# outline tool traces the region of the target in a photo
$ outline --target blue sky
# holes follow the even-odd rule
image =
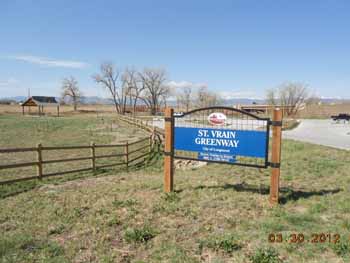
[[[29,87],[33,95],[54,95],[58,96],[62,79],[71,75],[77,78],[83,92],[87,95],[107,96],[106,92],[92,81],[91,75],[98,72],[100,63],[106,61],[112,61],[120,67],[131,66],[141,69],[146,66],[166,68],[174,86],[189,82],[195,86],[199,83],[205,83],[211,90],[220,92],[226,96],[263,98],[266,90],[287,81],[295,81],[307,83],[317,96],[350,98],[350,1],[325,0],[314,1],[310,0],[278,1],[259,0],[253,1],[199,1],[195,0],[159,1],[111,1],[23,0],[1,0],[0,5],[0,97],[26,95]]]

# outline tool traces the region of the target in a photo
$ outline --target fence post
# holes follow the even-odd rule
[[[277,108],[273,111],[272,127],[273,125],[272,134],[272,149],[271,162],[270,164],[272,168],[271,174],[270,185],[270,205],[274,205],[278,204],[279,198],[279,184],[280,172],[281,154],[281,150],[282,128],[282,121],[283,115],[281,109]]]
[[[43,172],[42,159],[42,145],[40,142],[37,146],[37,159],[38,163],[37,168],[37,175],[40,180],[42,179]]]
[[[155,127],[150,128],[152,129],[153,141],[152,140],[153,146],[153,150],[157,149],[155,148],[158,147],[156,137],[156,132]]]
[[[149,153],[153,152],[152,151],[152,139],[153,135],[151,134],[149,137]]]
[[[129,153],[129,151],[128,140],[125,145],[124,151],[125,155],[126,170],[128,171],[129,165],[129,155],[128,157]]]
[[[94,173],[96,170],[96,160],[95,147],[95,143],[93,142],[91,142],[91,166]]]
[[[164,160],[164,190],[165,192],[169,192],[173,191],[173,178],[174,174],[173,161],[173,124],[174,126],[173,119],[173,109],[171,108],[166,108],[165,113],[165,139]]]

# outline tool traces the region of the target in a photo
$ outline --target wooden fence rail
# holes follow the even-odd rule
[[[155,133],[164,137],[164,129],[158,128],[160,127],[153,127],[155,126],[151,125],[150,124],[151,121],[139,119],[139,118],[129,116],[125,115],[119,115],[118,118],[123,121],[127,122],[129,124],[133,125],[142,129],[146,131],[151,133]]]
[[[40,179],[53,176],[86,171],[92,171],[94,172],[99,169],[115,166],[125,166],[127,170],[132,163],[143,158],[145,160],[147,156],[149,156],[153,150],[156,144],[153,140],[154,137],[152,135],[134,142],[126,142],[125,144],[99,145],[92,143],[88,146],[70,146],[48,147],[38,144],[37,147],[26,148],[22,148],[0,149],[0,153],[5,154],[9,153],[30,152],[36,153],[36,161],[32,162],[27,162],[21,163],[0,165],[0,170],[7,169],[12,169],[26,167],[37,167],[37,175],[33,176],[14,179],[4,181],[0,181],[0,185],[35,179]],[[82,157],[59,159],[45,160],[43,157],[45,151],[59,150],[57,151],[66,150],[73,150],[76,149],[90,149],[90,156],[86,157]],[[81,169],[77,169],[52,173],[43,173],[44,165],[48,164],[80,161],[84,161],[86,160],[90,160],[90,166]],[[123,153],[99,155],[96,155],[96,148],[124,148]],[[119,162],[101,165],[97,166],[96,161],[98,159],[112,158],[113,157],[122,157],[123,161]],[[139,144],[147,141],[148,143],[130,151],[130,146]],[[147,152],[143,152],[144,149],[149,149]],[[141,153],[138,156],[137,153]]]
[[[157,141],[157,149],[160,153],[164,151],[164,145],[165,133],[164,129],[150,125],[150,121],[140,119],[133,116],[121,115],[121,114],[117,117],[121,120],[131,125],[135,126],[144,130],[152,134],[154,141]]]

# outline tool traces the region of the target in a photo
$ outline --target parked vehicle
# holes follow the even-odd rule
[[[185,113],[183,112],[174,112],[174,114],[172,115],[177,116],[181,116]]]
[[[339,113],[341,114],[331,116],[331,118],[335,121],[341,121],[339,120],[348,121],[349,123],[350,119],[350,114],[343,113]]]

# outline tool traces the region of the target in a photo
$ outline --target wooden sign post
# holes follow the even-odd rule
[[[165,111],[165,137],[164,158],[164,191],[168,193],[169,192],[173,191],[173,179],[174,175],[173,158],[174,160],[173,153],[173,138],[174,140],[173,131],[174,120],[173,117],[173,109],[171,108],[166,108]]]
[[[280,172],[281,154],[281,150],[282,128],[282,111],[278,108],[276,108],[273,113],[272,128],[273,126],[272,135],[272,146],[271,161],[270,165],[272,169],[271,173],[270,186],[270,205],[274,205],[278,204],[279,198],[279,184]]]

